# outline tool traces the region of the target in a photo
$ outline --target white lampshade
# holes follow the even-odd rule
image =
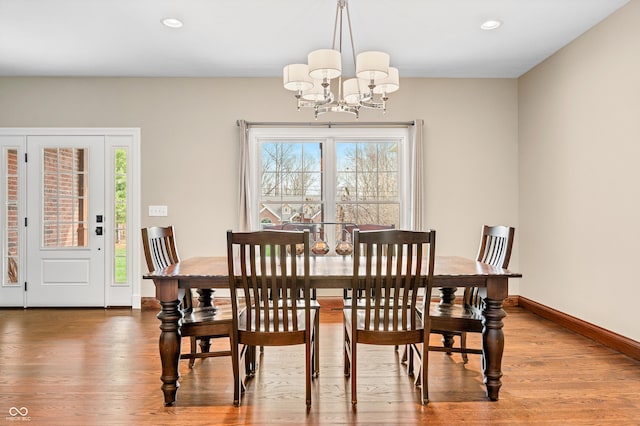
[[[283,68],[283,81],[285,89],[293,91],[303,91],[313,87],[313,80],[309,77],[308,64],[289,64]]]
[[[322,80],[313,80],[314,83],[312,87],[302,92],[302,98],[309,101],[316,101],[316,102],[325,100],[324,92],[324,88],[322,86]]]
[[[368,52],[363,52],[357,55],[356,62],[356,77],[368,80],[376,80],[388,77],[390,57],[387,53],[376,51],[366,51]]]
[[[310,52],[308,55],[309,76],[314,79],[331,79],[339,77],[341,74],[341,67],[342,63],[341,59],[341,55],[338,50],[330,49],[320,49]]]
[[[386,93],[391,93],[399,90],[399,73],[397,68],[393,67],[389,67],[389,75],[377,82],[373,92],[377,94]]]
[[[360,79],[356,78],[352,78],[347,80],[343,82],[343,97],[346,103],[350,105],[357,105],[361,98],[361,94],[366,92],[368,86]]]

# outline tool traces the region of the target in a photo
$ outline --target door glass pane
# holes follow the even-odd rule
[[[18,164],[18,151],[14,148],[8,148],[5,152],[6,163],[3,168],[6,172],[4,178],[6,185],[4,193],[6,194],[3,204],[5,223],[2,224],[6,238],[5,246],[1,249],[4,254],[3,262],[4,264],[2,270],[7,271],[2,280],[3,285],[18,285],[18,275],[19,271],[18,266],[19,242],[18,213],[19,187]]]
[[[42,243],[43,247],[56,248],[86,247],[88,243],[88,234],[87,230],[88,222],[88,207],[87,184],[88,174],[86,169],[88,150],[83,148],[43,148],[43,180]]]
[[[115,255],[114,270],[114,282],[117,284],[124,284],[128,283],[127,267],[127,187],[128,180],[127,171],[127,149],[115,149],[115,168],[114,172],[115,182],[115,213],[116,217],[115,224],[115,244],[114,251]]]

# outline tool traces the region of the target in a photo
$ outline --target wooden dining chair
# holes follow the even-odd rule
[[[310,248],[308,231],[272,231],[238,232],[227,231],[227,250],[229,277],[233,315],[232,350],[232,357],[234,380],[234,405],[239,407],[244,382],[240,368],[243,359],[253,356],[250,351],[257,346],[305,345],[305,385],[307,406],[311,405],[312,354],[314,347],[314,326],[316,311],[311,308],[311,298],[309,254]],[[299,244],[303,244],[303,252],[301,256],[291,255]]]
[[[465,287],[461,304],[448,303],[444,304],[430,303],[430,311],[432,333],[443,334],[443,347],[431,347],[431,351],[443,351],[449,354],[454,353],[461,353],[464,364],[468,363],[468,354],[483,354],[482,348],[467,348],[467,333],[482,333],[483,327],[483,318],[484,300],[482,296],[484,289],[476,287]],[[477,257],[477,261],[506,269],[509,264],[515,232],[514,227],[500,226],[490,226],[484,225],[482,231]],[[454,336],[459,336],[460,342],[460,348],[453,348],[453,342]]]
[[[419,350],[428,345],[429,329],[429,317],[424,317],[418,314],[418,294],[423,288],[425,297],[429,297],[432,289],[435,252],[435,231],[410,231],[398,230],[376,231],[360,231],[356,229],[354,233],[354,268],[350,291],[352,298],[351,306],[343,309],[344,341],[344,371],[346,376],[351,376],[351,400],[354,406],[357,402],[357,344],[394,345],[413,345],[411,350]],[[427,374],[423,374],[421,386],[421,403],[425,404],[428,400],[427,385]],[[421,371],[427,372],[428,351],[423,351]]]
[[[190,352],[180,355],[180,359],[189,359],[189,368],[193,368],[196,359],[201,358],[232,355],[230,350],[211,351],[211,338],[230,338],[232,323],[231,307],[227,305],[200,307],[194,307],[192,289],[186,289],[182,302],[181,309],[182,314],[181,337],[190,337]],[[167,267],[180,261],[176,244],[173,225],[166,227],[156,227],[142,228],[143,247],[147,266],[150,272]],[[197,341],[200,341],[201,352],[197,353]]]

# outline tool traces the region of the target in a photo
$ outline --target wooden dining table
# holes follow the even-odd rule
[[[159,346],[162,369],[161,381],[166,406],[175,405],[179,376],[178,367],[181,347],[180,322],[182,315],[180,310],[179,289],[196,288],[205,290],[201,303],[208,304],[208,289],[229,289],[227,257],[194,257],[146,274],[144,278],[153,280],[156,288],[156,296],[162,307],[157,319],[161,320]],[[434,287],[443,288],[441,304],[453,303],[454,287],[485,287],[486,291],[482,340],[484,358],[483,369],[484,381],[488,398],[494,401],[498,400],[502,375],[501,366],[504,347],[503,319],[507,315],[503,309],[503,302],[508,295],[508,278],[521,278],[521,274],[470,259],[453,256],[436,256],[434,272]],[[351,256],[313,256],[310,263],[310,283],[313,288],[342,289],[350,287],[353,274],[353,260]]]

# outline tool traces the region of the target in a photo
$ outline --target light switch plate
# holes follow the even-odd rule
[[[165,205],[150,205],[148,209],[149,213],[147,214],[150,216],[157,216],[155,217],[162,216],[168,216],[168,207]]]

